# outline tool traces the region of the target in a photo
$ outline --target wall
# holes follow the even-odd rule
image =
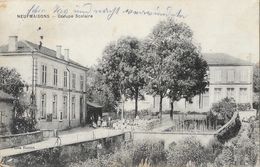
[[[20,146],[33,143],[42,141],[43,139],[43,133],[39,131],[35,131],[37,132],[33,132],[18,134],[8,135],[4,136],[0,136],[0,149],[13,147]]]
[[[227,88],[234,88],[234,97],[236,101],[236,102],[240,103],[241,99],[239,93],[239,89],[242,88],[247,88],[248,95],[247,100],[248,103],[252,104],[253,94],[252,96],[253,91],[252,89],[253,73],[252,66],[211,66],[209,67],[210,71],[210,87],[209,91],[210,95],[210,104],[217,102],[214,98],[214,89],[217,88],[221,88],[221,94],[222,98],[226,97],[227,93]],[[228,82],[228,70],[234,70],[235,74],[233,82]],[[220,79],[218,82],[216,79],[216,71],[220,71],[221,73]],[[242,73],[244,73],[245,77],[242,77]]]
[[[209,69],[209,79],[210,83],[209,88],[209,103],[208,107],[200,108],[199,107],[199,97],[198,95],[193,98],[193,103],[190,103],[190,105],[187,101],[185,105],[185,99],[182,99],[174,104],[174,110],[181,111],[196,111],[205,112],[209,111],[210,108],[212,104],[218,102],[215,100],[214,93],[214,89],[217,88],[221,88],[221,98],[225,98],[227,95],[227,88],[234,88],[234,96],[235,100],[237,103],[249,103],[252,105],[253,96],[252,83],[253,75],[252,66],[210,66]],[[164,98],[162,104],[162,110],[170,110],[170,102],[168,98]],[[247,98],[242,102],[240,94],[239,95],[240,88],[246,88],[247,90]],[[235,74],[234,75],[234,81],[232,82],[228,82],[227,80],[227,76],[228,70],[234,70]],[[157,111],[159,110],[159,96],[156,96],[154,110]],[[217,72],[215,71],[221,71],[220,78],[219,76],[220,81],[217,81]],[[241,74],[243,71],[245,75],[244,80],[242,80]],[[153,104],[153,100],[150,100],[150,103]]]
[[[6,134],[10,134],[11,133],[11,129],[13,113],[13,106],[12,101],[2,101],[0,98],[0,110],[2,113],[2,125],[0,121],[0,135]]]
[[[37,74],[36,81],[37,85],[36,94],[36,100],[38,112],[37,113],[37,118],[39,118],[39,113],[40,109],[39,107],[41,102],[40,97],[42,93],[46,93],[47,97],[47,109],[46,113],[52,113],[52,98],[55,93],[58,97],[58,109],[57,113],[62,112],[62,97],[69,94],[67,89],[63,89],[63,72],[66,70],[67,62],[63,60],[54,57],[50,57],[43,55],[39,53],[34,53],[34,57],[38,57],[36,63],[38,69]],[[32,76],[32,69],[33,63],[32,54],[28,53],[10,53],[8,56],[4,53],[0,53],[0,66],[4,66],[10,68],[14,68],[20,73],[22,78],[30,87],[27,93],[31,94]],[[86,80],[86,74],[83,67],[78,66],[74,64],[71,64],[67,66],[71,72],[76,74],[76,88],[71,91],[70,100],[68,96],[68,111],[71,111],[71,106],[70,102],[72,97],[75,96],[75,108],[76,118],[73,120],[71,116],[71,127],[75,127],[80,125],[80,111],[79,103],[81,96],[83,99],[83,113],[82,117],[85,118],[85,100],[85,96],[83,92],[86,88],[85,82]],[[68,118],[60,121],[58,116],[57,120],[53,120],[54,123],[48,122],[44,119],[38,119],[38,127],[42,129],[49,129],[47,128],[56,129],[65,129],[69,127],[69,123]],[[47,65],[47,86],[41,86],[41,65],[43,64]],[[58,68],[58,85],[56,86],[53,85],[53,72],[54,68]],[[80,75],[84,76],[83,89],[84,90],[80,90]],[[70,85],[72,86],[72,81],[70,81]],[[69,79],[68,81],[68,87],[69,85]],[[84,118],[82,122],[84,124]]]
[[[121,143],[125,141],[125,134],[121,134],[115,136],[88,141],[66,145],[60,147],[56,147],[35,151],[27,153],[21,154],[5,157],[3,159],[4,164],[14,166],[21,167],[25,166],[29,167],[31,166],[35,166],[39,167],[44,166],[62,167],[67,165],[71,162],[78,162],[83,161],[89,158],[95,158],[99,155],[109,153],[121,147]],[[98,145],[101,146],[102,147],[98,147]]]
[[[38,116],[37,114],[39,124],[37,125],[41,129],[65,129],[69,128],[69,123],[71,127],[75,127],[80,125],[80,98],[83,98],[83,102],[82,106],[84,115],[83,113],[82,117],[85,118],[85,95],[82,93],[85,89],[85,84],[86,78],[84,69],[77,68],[73,65],[68,65],[64,61],[60,60],[56,60],[56,58],[51,58],[43,56],[39,56],[37,59],[37,64],[38,72],[37,79],[36,98],[38,109]],[[40,113],[41,105],[41,95],[46,93],[46,115],[53,113],[52,108],[53,96],[57,94],[57,118],[53,118],[51,122],[46,121],[46,119],[41,119]],[[47,68],[47,81],[46,85],[42,85],[41,80],[41,71],[42,73],[41,66],[46,64]],[[60,113],[63,113],[63,96],[67,96],[67,118],[60,119]],[[76,88],[72,89],[70,94],[68,88],[72,88],[72,73],[76,73]],[[58,79],[57,86],[53,85],[54,71],[55,67],[58,71]],[[75,97],[75,118],[72,117],[72,106],[71,102],[72,97]],[[67,88],[64,88],[64,71],[67,71]],[[80,75],[84,76],[83,89],[84,90],[80,90]],[[69,82],[69,73],[71,77]],[[68,66],[69,72],[67,69]],[[70,123],[69,121],[70,118]]]

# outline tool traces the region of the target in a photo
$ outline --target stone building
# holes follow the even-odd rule
[[[13,115],[14,111],[13,112],[14,107],[13,103],[14,99],[12,96],[6,93],[1,90],[0,91],[0,135],[9,134],[11,133],[11,128]]]
[[[209,67],[208,76],[209,85],[208,85],[204,94],[198,95],[193,98],[193,103],[186,102],[184,98],[179,101],[174,103],[174,110],[187,112],[188,111],[207,112],[213,104],[218,102],[225,97],[234,98],[236,103],[248,105],[252,106],[253,98],[253,67],[252,63],[234,57],[227,54],[221,53],[213,53],[209,54],[205,53],[203,57],[207,62]],[[152,111],[159,112],[159,97],[156,96],[154,97],[146,95],[144,101],[139,101],[139,109],[151,109]],[[170,100],[166,98],[163,99],[162,110],[170,110]],[[125,105],[125,110],[134,110],[134,101],[127,101]]]
[[[65,49],[62,55],[62,47],[58,45],[56,51],[33,43],[25,40],[18,41],[18,36],[9,36],[9,43],[0,47],[0,66],[3,66],[16,69],[21,75],[22,79],[30,86],[27,93],[31,95],[31,102],[36,105],[36,116],[38,123],[38,127],[41,129],[64,129],[78,126],[85,123],[86,109],[86,99],[85,95],[86,85],[86,76],[87,68],[70,59],[69,49]]]
[[[253,98],[253,64],[247,61],[239,59],[223,53],[213,53],[209,54],[205,53],[203,57],[207,62],[209,67],[208,76],[209,85],[206,89],[205,93],[195,96],[192,103],[186,102],[184,98],[174,104],[174,110],[179,111],[192,111],[207,112],[213,104],[218,102],[226,97],[234,99],[236,103],[244,105],[248,105],[252,106]],[[165,98],[163,102],[163,110],[170,110],[169,99]],[[153,107],[157,109],[159,102],[159,98],[156,97],[154,101]]]

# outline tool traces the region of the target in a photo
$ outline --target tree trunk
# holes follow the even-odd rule
[[[173,120],[173,112],[174,108],[173,103],[174,103],[171,99],[170,106],[171,106],[170,115],[171,120]]]
[[[162,103],[163,97],[164,96],[160,95],[160,100],[159,109],[160,119],[162,119]]]
[[[135,89],[135,119],[137,117],[138,107],[138,97],[139,91],[138,87],[136,88]]]

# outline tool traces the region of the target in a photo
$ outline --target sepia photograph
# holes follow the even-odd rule
[[[0,167],[237,167],[260,167],[260,120],[260,72],[259,49],[259,0],[198,0],[194,1],[184,0],[118,0],[44,0],[0,0]]]

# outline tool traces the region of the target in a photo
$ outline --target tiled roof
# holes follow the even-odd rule
[[[247,65],[251,65],[253,64],[249,62],[244,60],[239,59],[224,53],[202,53],[204,59],[207,61],[208,65],[241,65],[239,66]],[[29,41],[23,40],[25,41],[18,41],[18,51],[16,51],[20,53],[23,52],[30,52],[34,50],[36,50],[41,53],[48,56],[54,57],[58,59],[60,59],[56,57],[56,51],[43,46],[39,50],[39,46],[36,44]],[[3,45],[1,46],[0,47],[0,52],[8,52],[8,45]],[[69,62],[75,64],[79,66],[84,67],[84,66],[70,59],[69,58]]]
[[[245,66],[251,65],[253,64],[249,62],[244,60],[239,59],[224,53],[202,53],[204,59],[207,61],[208,65],[229,65],[242,66],[246,65]]]
[[[37,50],[37,52],[41,53],[48,56],[54,57],[58,59],[61,59],[57,57],[56,56],[56,51],[49,48],[42,46],[39,50],[39,45],[36,44],[29,41],[23,40],[21,41],[16,42],[18,43],[18,48],[17,52],[19,53],[28,52],[32,52],[33,50]],[[0,47],[0,52],[8,52],[8,45],[3,45],[1,46]],[[86,67],[70,59],[69,58],[69,62],[82,67],[86,68]],[[62,57],[64,57],[63,54]]]
[[[10,95],[6,93],[1,90],[0,91],[0,100],[12,100],[15,98]]]

